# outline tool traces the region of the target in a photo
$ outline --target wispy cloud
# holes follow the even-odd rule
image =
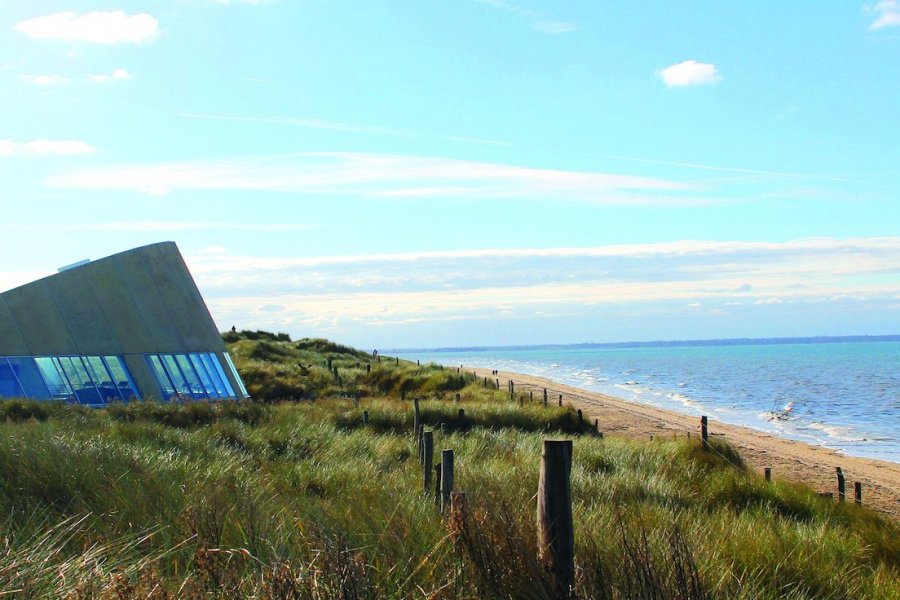
[[[883,0],[868,8],[878,16],[876,18],[870,26],[870,30],[878,30],[883,28],[900,26],[900,0]]]
[[[714,64],[706,63],[701,63],[695,60],[690,60],[671,65],[658,71],[658,74],[668,88],[714,84],[720,82],[722,78]]]
[[[58,85],[66,83],[70,80],[65,77],[53,74],[47,75],[39,75],[28,74],[20,76],[22,80],[33,85],[44,86]]]
[[[621,204],[692,204],[711,201],[700,186],[670,180],[609,173],[556,170],[477,162],[445,158],[355,153],[305,153],[300,154],[144,165],[125,165],[72,171],[47,180],[48,185],[61,188],[130,191],[153,194],[162,194],[177,190],[249,190],[321,195],[353,195],[359,197],[421,196],[457,198],[489,198],[536,199]]]
[[[106,12],[100,11],[80,15],[71,11],[55,13],[18,22],[15,26],[16,30],[34,39],[73,42],[81,42],[108,45],[123,43],[140,44],[154,40],[158,34],[158,20],[148,13],[128,15],[122,10]]]
[[[185,113],[177,113],[177,116],[195,119],[206,120],[243,122],[258,123],[345,132],[358,133],[369,133],[400,137],[413,137],[417,135],[413,132],[408,130],[393,128],[335,121],[324,119],[287,117],[279,116],[262,116],[227,114]],[[272,83],[264,80],[252,80],[261,82]]]
[[[412,139],[437,140],[451,141],[472,144],[507,146],[511,144],[501,141],[462,136],[449,136],[435,135],[399,128],[345,122],[326,119],[278,116],[196,113],[176,113],[176,116],[195,119],[255,123],[354,133],[379,135]],[[243,78],[252,81],[263,83],[273,83],[267,80]]]
[[[132,80],[131,74],[125,69],[119,69],[115,69],[111,74],[96,74],[88,75],[88,80],[95,83],[104,84],[116,81]]]
[[[0,231],[27,231],[31,230],[48,232],[171,232],[194,231],[235,231],[272,233],[283,232],[294,232],[311,229],[311,225],[301,224],[279,223],[275,224],[269,223],[245,223],[210,221],[119,221],[115,222],[71,223],[42,223],[8,222],[0,223]]]
[[[95,153],[95,148],[83,141],[77,140],[56,140],[38,139],[27,142],[18,142],[8,140],[0,140],[0,157],[7,156],[36,156],[59,155],[83,155]]]
[[[515,3],[504,0],[476,0],[476,2],[490,6],[516,16],[524,20],[534,29],[541,32],[553,35],[567,33],[577,29],[577,25],[573,23],[552,18],[540,11],[525,7]]]
[[[823,238],[795,240],[781,243],[692,241],[585,248],[499,249],[372,255],[278,258],[235,255],[223,249],[190,255],[188,261],[216,316],[250,322],[255,326],[309,327],[321,332],[340,323],[363,327],[378,323],[397,325],[413,323],[500,318],[523,313],[538,321],[551,315],[590,312],[594,317],[615,307],[669,303],[672,311],[691,310],[699,304],[712,311],[775,310],[778,305],[871,301],[895,303],[900,287],[900,237],[844,239]],[[259,311],[262,305],[278,305],[280,310]]]

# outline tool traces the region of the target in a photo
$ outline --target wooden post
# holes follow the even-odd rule
[[[419,425],[420,423],[420,414],[419,401],[418,397],[414,397],[414,436],[418,436]]]
[[[766,481],[769,482],[771,481],[772,469],[769,467],[765,467],[764,472]]]
[[[599,423],[599,419],[597,418],[595,418],[594,428],[596,433],[600,433]]]
[[[845,478],[841,468],[836,466],[836,471],[838,482],[838,497],[839,501],[844,502],[846,494],[845,493]]]
[[[546,388],[544,388],[543,391],[543,403],[544,407],[548,407],[548,392]]]
[[[485,375],[483,383],[483,388],[487,389],[487,378]]]
[[[369,421],[369,414],[368,410],[364,410],[363,413],[363,425],[368,425]]]
[[[574,537],[570,478],[572,459],[572,440],[544,440],[537,497],[537,519],[539,559],[555,577],[556,597],[560,599],[568,599],[574,580]]]
[[[701,416],[701,427],[702,443],[702,447],[705,451],[709,449],[708,434],[708,421],[707,416]]]
[[[860,481],[856,481],[854,485],[854,489],[855,503],[857,505],[862,505],[862,485]]]
[[[436,504],[440,507],[441,491],[441,484],[442,480],[441,473],[442,466],[440,462],[434,465],[435,475],[435,480],[434,499]]]
[[[533,402],[533,390],[530,390],[529,393],[529,402]]]
[[[563,406],[563,396],[561,393],[559,396],[558,402],[558,406],[561,407]]]
[[[499,378],[496,378],[495,380],[496,388],[497,390],[501,389],[499,387]]]
[[[461,398],[461,397],[460,393],[456,393],[455,396],[455,400],[458,404],[460,402]]]
[[[579,424],[581,424],[583,421],[583,414],[582,409],[578,409],[577,411]]]
[[[366,365],[366,370],[367,374],[371,372],[371,365],[372,364],[368,363]]]
[[[421,465],[424,463],[424,425],[420,424],[418,428],[417,440],[418,442],[418,459]]]
[[[431,480],[431,475],[433,467],[433,431],[429,430],[424,433],[424,450],[423,473],[423,488],[426,495],[430,492]]]
[[[458,411],[458,418],[461,422],[462,421],[465,419],[465,414],[464,409],[460,408]]]
[[[441,495],[441,511],[442,513],[449,509],[450,498],[450,494],[453,489],[454,479],[454,451],[451,449],[443,449],[441,455],[441,483],[440,487]]]

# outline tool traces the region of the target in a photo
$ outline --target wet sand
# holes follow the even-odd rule
[[[862,482],[863,503],[900,521],[900,464],[882,460],[844,456],[831,449],[779,437],[745,427],[709,420],[710,436],[721,436],[740,452],[748,467],[761,473],[766,466],[772,468],[773,478],[806,484],[819,492],[832,492],[837,497],[836,467],[841,467],[846,479],[847,500],[853,502],[854,481]],[[535,401],[542,401],[543,389],[547,388],[550,401],[557,404],[561,393],[564,402],[584,411],[585,418],[598,419],[604,435],[618,435],[639,438],[685,436],[699,437],[700,433],[700,419],[695,417],[561,384],[539,377],[503,371],[493,376],[490,369],[463,367],[465,371],[500,381],[501,391],[505,391],[508,380],[514,381],[516,394],[528,394],[533,390]]]

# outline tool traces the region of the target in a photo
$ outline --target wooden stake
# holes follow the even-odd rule
[[[418,459],[421,465],[424,463],[424,425],[420,424],[418,428],[417,440],[418,444]]]
[[[702,447],[705,451],[709,449],[708,434],[708,420],[707,416],[701,416],[701,427],[702,443]]]
[[[363,426],[368,425],[369,421],[369,414],[368,410],[364,410],[363,413]]]
[[[862,483],[858,481],[854,483],[854,487],[855,505],[862,505]]]
[[[454,479],[454,451],[451,449],[443,449],[441,455],[441,483],[440,487],[441,493],[441,511],[442,513],[448,510],[450,506],[450,494],[453,489]]]
[[[547,407],[548,403],[548,392],[546,388],[544,388],[543,391],[543,403],[544,407]]]
[[[838,497],[839,501],[844,502],[846,494],[845,491],[845,478],[841,468],[836,466],[836,471],[838,482]]]
[[[419,425],[420,423],[420,414],[419,401],[418,397],[414,397],[414,436],[418,436]]]
[[[769,467],[765,467],[764,472],[766,481],[769,482],[771,481],[772,471],[773,470]]]
[[[563,406],[563,395],[561,394],[559,395],[558,406],[561,407]]]
[[[426,495],[430,492],[431,480],[431,475],[433,467],[433,431],[429,430],[424,433],[424,450],[423,473],[423,488]]]
[[[560,599],[569,598],[574,579],[574,537],[570,480],[572,457],[572,440],[544,440],[537,498],[537,515],[539,559],[555,577],[556,597]]]

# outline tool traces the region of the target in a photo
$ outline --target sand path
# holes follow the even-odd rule
[[[782,438],[748,428],[709,420],[709,431],[712,436],[722,436],[739,451],[749,467],[760,472],[766,467],[772,467],[774,478],[807,484],[817,491],[838,493],[835,467],[840,466],[845,474],[848,500],[852,501],[855,481],[862,482],[863,503],[900,521],[900,464],[881,460],[845,456],[827,448]],[[489,369],[462,367],[468,372],[492,379],[499,379],[501,391],[505,393],[508,380],[513,380],[517,394],[533,394],[535,401],[542,401],[543,389],[547,388],[550,401],[556,403],[563,394],[563,401],[583,410],[586,418],[599,419],[601,429],[605,435],[621,435],[640,438],[682,436],[699,436],[700,429],[699,418],[564,385],[540,377],[501,371],[494,376]]]

